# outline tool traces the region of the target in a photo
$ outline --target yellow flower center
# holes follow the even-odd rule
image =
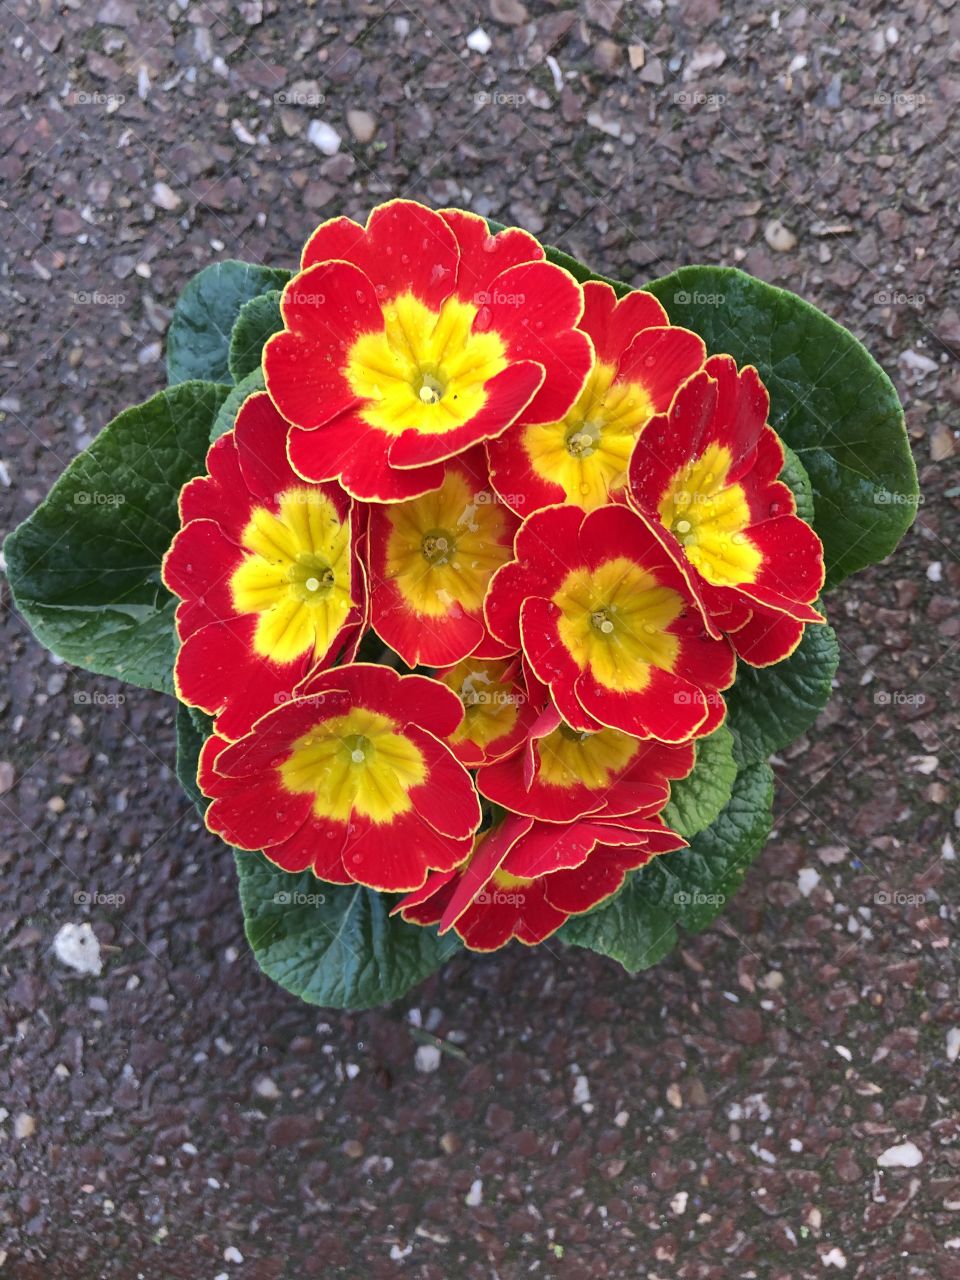
[[[394,720],[365,708],[355,708],[345,715],[323,721],[296,741],[279,768],[282,784],[292,794],[314,794],[313,812],[319,817],[345,822],[354,814],[384,824],[411,809],[410,790],[424,781],[428,769],[418,747],[400,733]]]
[[[346,376],[354,393],[366,401],[359,415],[370,425],[396,436],[411,428],[426,434],[440,434],[462,426],[482,410],[486,402],[485,384],[507,366],[504,345],[498,333],[473,328],[479,308],[451,296],[436,312],[427,307],[410,292],[391,301],[384,310],[384,330],[363,334],[354,343],[347,358]]]
[[[439,678],[460,697],[464,707],[464,719],[450,737],[451,744],[466,740],[482,748],[513,731],[518,715],[518,697],[516,689],[501,680],[507,665],[506,661],[484,660],[466,658]]]
[[[624,487],[631,453],[637,437],[652,415],[652,405],[643,387],[634,382],[614,382],[615,366],[597,362],[575,404],[562,421],[546,425],[526,427],[523,436],[523,443],[535,472],[545,479],[561,486],[568,499],[589,511],[606,504],[610,493]]]
[[[615,729],[605,729],[592,733],[583,733],[562,725],[538,742],[539,765],[538,780],[549,786],[565,788],[576,782],[596,791],[606,787],[627,766],[638,750],[638,740]]]
[[[387,545],[387,576],[393,579],[412,611],[427,617],[445,616],[454,604],[469,612],[480,609],[491,574],[511,557],[511,549],[501,541],[504,531],[504,515],[500,506],[475,493],[461,472],[451,467],[440,489],[415,499],[390,505],[385,512],[391,528]]]
[[[651,666],[672,670],[679,651],[679,640],[666,629],[683,613],[684,601],[676,591],[658,584],[655,578],[627,557],[615,557],[593,570],[583,567],[570,572],[552,598],[560,611],[558,630],[563,643],[581,669],[589,669],[596,680],[605,687],[622,692],[643,690],[649,682]]]
[[[729,449],[712,443],[700,457],[676,473],[660,504],[659,512],[664,525],[672,531],[684,547],[688,560],[709,583],[721,586],[753,581],[763,558],[744,532],[750,522],[750,511],[742,486],[726,483],[732,460]]]
[[[259,614],[252,643],[256,654],[284,664],[311,650],[317,656],[325,654],[354,604],[351,592],[350,534],[348,523],[342,523],[332,502],[323,494],[307,488],[294,488],[284,492],[276,515],[264,507],[255,508],[240,540],[248,553],[230,578],[232,601],[238,612]]]

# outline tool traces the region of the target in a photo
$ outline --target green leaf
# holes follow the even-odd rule
[[[272,290],[281,289],[291,276],[289,271],[229,260],[205,267],[189,281],[176,303],[167,338],[168,383],[172,386],[193,378],[228,384],[233,381],[229,365],[229,353],[231,333],[243,305],[252,298]]]
[[[696,744],[696,764],[690,776],[671,783],[671,797],[663,812],[663,818],[667,825],[688,839],[711,824],[730,799],[737,773],[737,767],[733,753],[733,735],[724,724]]]
[[[740,765],[764,759],[793,741],[811,726],[831,696],[833,679],[839,663],[839,648],[835,632],[827,623],[806,625],[800,644],[791,656],[771,667],[755,668],[739,661],[734,686],[725,694],[729,709],[728,723],[733,731],[735,758]],[[823,612],[822,601],[816,606]]]
[[[200,752],[207,730],[194,716],[194,710],[178,701],[176,717],[176,771],[179,782],[202,816],[206,810],[207,802],[199,789],[197,782],[197,766]]]
[[[646,286],[666,307],[672,322],[689,327],[703,336],[710,353],[728,352],[741,364],[755,364],[771,395],[771,424],[799,457],[811,480],[815,507],[814,526],[824,543],[828,586],[835,586],[851,572],[889,556],[916,515],[918,496],[916,471],[904,427],[903,414],[894,385],[855,336],[801,298],[731,268],[687,266]]]
[[[210,434],[211,443],[233,428],[240,408],[249,395],[266,388],[262,370],[258,368],[231,388],[214,421]]]
[[[723,910],[726,903],[740,885],[748,868],[761,851],[772,825],[773,773],[764,761],[746,767],[738,774],[730,800],[712,824],[691,840],[690,848],[656,859],[637,875],[644,877],[641,888],[647,900],[672,913],[677,924],[689,931],[700,932]]]
[[[773,788],[773,775],[766,763],[757,763],[739,772],[729,801],[711,825],[692,838],[690,848],[658,857],[648,866],[633,874],[617,896],[598,910],[569,920],[558,935],[565,943],[588,948],[616,960],[631,974],[656,964],[677,943],[677,926],[699,932],[717,915],[744,878],[746,871],[761,849],[770,829]]]
[[[262,854],[236,853],[246,934],[257,960],[264,972],[287,990],[310,1003],[330,1007],[356,1009],[374,1007],[399,998],[461,949],[456,937],[438,938],[435,929],[412,925],[388,914],[395,900],[359,886],[334,886],[318,880],[308,871],[295,876],[277,869]]]
[[[203,470],[211,425],[228,388],[203,382],[187,382],[167,390],[117,416],[69,466],[41,505],[6,541],[7,574],[15,602],[40,642],[64,659],[98,673],[170,693],[175,652],[173,621],[175,601],[162,585],[159,565],[179,525],[177,500],[182,484]]]
[[[784,466],[778,478],[790,488],[796,502],[798,516],[807,523],[813,525],[815,517],[813,493],[810,479],[796,454],[785,444],[781,442],[785,457]]]
[[[230,337],[229,358],[230,373],[235,382],[239,383],[250,374],[260,369],[263,347],[268,338],[284,327],[279,305],[281,294],[279,290],[271,290],[245,302],[239,312]]]

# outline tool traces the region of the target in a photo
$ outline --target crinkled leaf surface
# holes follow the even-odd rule
[[[737,767],[733,753],[733,737],[726,725],[721,725],[716,731],[696,743],[696,764],[690,776],[671,783],[671,796],[662,816],[667,825],[688,839],[710,825],[730,799],[737,773]]]
[[[766,759],[808,730],[831,697],[833,679],[839,663],[839,647],[835,633],[829,624],[806,625],[800,644],[790,657],[770,667],[754,668],[739,661],[734,685],[725,696],[729,707],[728,722],[734,734],[734,755],[740,765]]]
[[[245,302],[239,312],[230,337],[229,364],[231,374],[235,382],[239,383],[250,374],[260,369],[263,345],[271,335],[284,327],[279,305],[281,294],[279,290],[271,290]]]
[[[615,959],[631,973],[650,967],[670,951],[677,941],[677,926],[699,932],[722,910],[762,847],[770,828],[774,777],[768,765],[759,762],[739,772],[730,799],[711,825],[691,839],[690,848],[661,856],[631,876],[621,893],[596,911],[569,920],[558,933],[562,941],[585,947]]]
[[[171,693],[175,642],[173,623],[175,600],[161,583],[159,565],[179,525],[177,501],[181,485],[203,470],[211,425],[229,389],[209,383],[187,381],[117,416],[67,468],[41,506],[6,540],[7,575],[17,605],[41,643],[66,660],[91,671]]]
[[[167,336],[167,359],[168,381],[171,386],[193,378],[230,384],[233,380],[229,363],[231,333],[243,305],[258,295],[282,288],[290,278],[290,271],[227,259],[204,268],[189,281],[177,301]]]
[[[231,388],[214,421],[210,434],[210,444],[222,435],[233,429],[240,408],[247,397],[255,392],[264,390],[265,384],[262,370],[258,367],[241,381]]]

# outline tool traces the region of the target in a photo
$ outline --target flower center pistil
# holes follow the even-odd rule
[[[585,421],[580,423],[567,433],[565,440],[567,452],[575,459],[592,457],[599,445],[601,434],[601,426],[594,421]]]
[[[374,751],[373,743],[367,736],[360,734],[351,734],[342,739],[343,750],[348,757],[351,764],[360,766],[368,763]]]
[[[450,531],[443,529],[433,529],[424,534],[421,543],[421,551],[424,558],[428,563],[434,566],[440,566],[449,564],[456,553],[456,540]]]
[[[319,603],[331,593],[336,581],[334,570],[327,561],[314,554],[306,553],[298,556],[289,568],[288,575],[291,593],[304,604]]]
[[[446,388],[443,380],[435,373],[422,372],[420,376],[417,390],[418,398],[422,404],[430,405],[439,403],[443,396]]]
[[[609,606],[602,606],[592,611],[590,620],[592,627],[602,634],[606,636],[612,635],[615,630],[615,623],[613,617],[614,609]]]

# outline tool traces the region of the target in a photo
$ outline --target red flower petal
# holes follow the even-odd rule
[[[360,335],[383,330],[383,313],[373,283],[360,269],[345,261],[322,262],[295,276],[284,289],[281,299],[281,312],[286,328],[268,339],[263,352],[264,378],[271,398],[285,419],[304,429],[318,428],[363,403],[344,374],[347,355]]]
[[[485,304],[493,281],[498,274],[510,267],[544,258],[544,250],[537,240],[527,232],[518,228],[508,228],[495,234],[491,233],[484,219],[475,214],[456,209],[442,209],[438,213],[450,227],[457,239],[459,250],[459,262],[457,280],[457,295],[464,300],[478,306]]]

